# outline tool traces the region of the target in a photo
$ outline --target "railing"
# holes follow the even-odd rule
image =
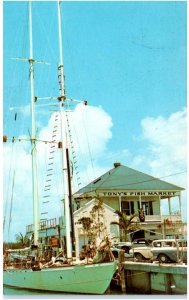
[[[163,215],[165,216],[161,216],[161,222],[165,222],[167,221],[170,222],[168,221],[173,222],[178,222],[182,221],[181,215]]]
[[[55,228],[57,224],[56,219],[57,218],[52,218],[54,219],[44,220],[46,221],[41,221],[39,224],[39,230],[42,230],[50,228]],[[34,227],[32,223],[31,225],[27,225],[26,228],[26,233],[32,232],[34,231]]]
[[[145,222],[144,220],[145,223],[152,222],[157,222],[161,223],[161,216],[159,215],[145,215]],[[140,222],[138,217],[134,217],[132,221],[137,223]]]
[[[52,219],[40,222],[39,226],[39,230],[47,229],[48,228],[52,228],[56,227],[56,218]]]
[[[145,222],[157,222],[164,223],[164,221],[178,222],[178,221],[180,222],[182,220],[181,215],[146,215],[145,218]]]
[[[163,216],[159,215],[146,215],[145,217],[145,221],[148,222],[161,222],[161,217]]]
[[[145,223],[155,222],[164,223],[166,221],[174,222],[178,222],[182,221],[181,215],[162,215],[164,216],[160,215],[145,215]],[[139,222],[138,216],[137,218],[136,216],[133,220],[133,222]]]

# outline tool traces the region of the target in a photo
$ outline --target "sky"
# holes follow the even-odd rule
[[[113,163],[117,162],[182,187],[186,189],[186,2],[142,1],[137,2],[117,1],[93,2],[67,1],[62,3],[63,56],[66,92],[67,97],[80,100],[87,100],[89,105],[85,106],[79,104],[72,108],[73,112],[68,113],[71,126],[79,173],[79,182],[83,186],[113,167]],[[27,138],[31,132],[30,108],[29,69],[27,62],[12,58],[29,58],[28,19],[27,15],[28,3],[24,1],[4,1],[3,7],[3,133],[7,135],[9,141],[3,145],[4,170],[3,175],[4,212],[7,226],[12,198],[12,210],[10,232],[5,234],[7,238],[14,239],[16,233],[25,232],[25,226],[32,223],[31,182],[30,168],[31,164],[30,146],[28,142],[11,142],[12,137]],[[57,2],[33,2],[33,56],[38,61],[44,61],[50,64],[35,64],[35,96],[42,97],[58,96],[57,66],[59,61],[57,23]],[[54,108],[42,110],[39,106],[36,110],[36,122],[37,136],[41,139],[51,138],[55,115]],[[55,177],[49,207],[51,212],[47,218],[60,214],[62,193],[60,182],[61,175],[57,168],[53,170]],[[44,185],[46,167],[49,155],[49,146],[39,142],[38,154],[39,186]],[[183,191],[183,219],[186,219],[186,193]],[[60,153],[57,153],[56,166],[60,165]],[[166,213],[167,206],[162,200],[162,211]],[[44,189],[40,188],[39,195],[42,200]],[[55,207],[55,193],[57,197],[57,211]],[[172,205],[176,212],[178,208],[176,203]],[[73,187],[76,192],[78,186]]]

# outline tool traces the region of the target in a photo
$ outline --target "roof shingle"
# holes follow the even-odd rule
[[[138,191],[141,190],[146,191],[158,190],[179,191],[184,190],[183,188],[159,179],[149,175],[120,164],[115,164],[115,167],[93,181],[86,186],[77,191],[76,194],[88,193],[93,191],[112,190],[116,191],[121,190],[134,190]]]

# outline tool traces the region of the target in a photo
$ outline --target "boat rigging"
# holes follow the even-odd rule
[[[4,284],[15,287],[39,290],[75,293],[98,294],[103,294],[107,289],[116,270],[117,265],[110,250],[110,244],[107,238],[98,248],[96,254],[93,260],[87,260],[83,262],[75,260],[72,256],[72,252],[74,249],[74,230],[72,212],[72,202],[71,179],[68,137],[68,128],[65,111],[68,99],[65,93],[62,42],[60,1],[57,2],[58,14],[59,54],[58,76],[59,80],[59,96],[56,97],[61,119],[61,145],[58,144],[62,150],[62,168],[64,187],[64,197],[66,236],[66,255],[62,250],[55,259],[52,257],[50,261],[44,262],[43,253],[40,257],[39,228],[39,204],[37,166],[37,152],[36,145],[37,139],[36,135],[35,112],[39,98],[35,97],[34,82],[34,67],[35,61],[33,57],[32,15],[32,5],[29,0],[29,24],[30,30],[29,35],[30,47],[28,60],[29,64],[30,92],[31,114],[31,138],[29,139],[31,143],[32,169],[32,184],[33,204],[34,226],[34,243],[31,247],[22,249],[23,256],[20,263],[15,265],[7,258],[14,250],[9,249],[4,252]],[[28,251],[33,251],[33,257],[28,261]],[[88,103],[84,101],[85,106]],[[3,140],[7,140],[6,136]],[[56,142],[53,139],[52,143]],[[49,141],[44,142],[49,143]]]

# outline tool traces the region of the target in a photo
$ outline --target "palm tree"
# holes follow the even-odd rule
[[[128,241],[131,239],[129,237],[128,239],[128,234],[133,231],[140,230],[140,227],[135,223],[137,222],[133,222],[133,219],[137,216],[138,218],[138,213],[136,213],[130,216],[127,216],[125,213],[118,210],[115,211],[115,212],[119,217],[119,221],[115,221],[111,222],[111,224],[118,225],[120,229],[121,233],[121,240]]]

